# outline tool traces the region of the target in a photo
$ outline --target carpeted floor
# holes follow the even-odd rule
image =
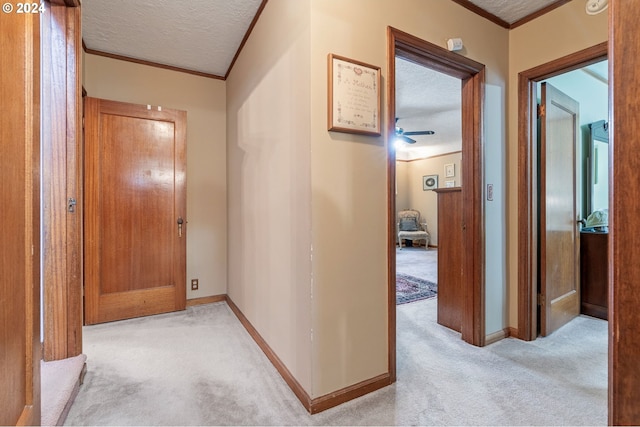
[[[396,247],[396,273],[405,274],[423,279],[437,284],[437,260],[438,252],[436,248],[430,248],[426,250],[422,247],[410,247],[400,250]]]
[[[87,327],[83,331],[88,370],[84,383],[66,421],[66,425],[606,425],[607,385],[607,323],[593,318],[579,317],[549,337],[530,342],[506,339],[484,348],[473,347],[460,340],[459,335],[436,324],[437,299],[397,306],[397,383],[340,406],[312,416],[307,413],[225,303],[193,307],[181,312]]]

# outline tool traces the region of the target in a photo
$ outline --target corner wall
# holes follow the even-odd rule
[[[138,104],[146,104],[187,111],[187,299],[225,294],[227,286],[227,265],[226,168],[225,81],[217,80],[84,53],[84,83],[88,96]],[[190,291],[190,278],[199,278],[199,291]]]
[[[387,109],[386,88],[388,84],[387,55],[387,26],[391,26],[441,46],[451,37],[461,37],[466,45],[461,54],[486,65],[486,82],[500,88],[499,111],[504,111],[508,69],[508,31],[450,1],[396,0],[313,0],[311,4],[311,143],[312,226],[314,254],[313,271],[313,396],[321,396],[388,372],[387,311],[387,149],[386,136],[370,137],[327,131],[327,54],[333,53],[382,67],[382,129],[385,134]],[[503,126],[497,134],[502,137],[506,132]]]
[[[311,366],[311,323],[312,277],[311,216],[309,98],[309,18],[310,0],[269,0],[227,80],[227,145],[229,236],[229,280],[228,295],[306,392],[310,396],[312,385]]]

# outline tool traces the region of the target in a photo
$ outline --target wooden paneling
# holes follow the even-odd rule
[[[610,256],[609,345],[610,356],[609,369],[609,424],[614,425],[640,425],[640,264],[637,256],[640,245],[640,199],[637,194],[640,181],[640,119],[640,26],[640,0],[611,0],[609,8],[610,30],[609,44],[610,48],[609,74],[610,78],[610,141],[613,167],[611,179],[609,227]]]
[[[40,361],[41,357],[40,334],[40,198],[39,194],[40,98],[40,14],[3,13],[0,17],[2,36],[0,40],[0,145],[0,210],[3,219],[0,223],[0,340],[0,425],[35,425],[40,423]]]
[[[43,18],[42,32],[43,60],[42,119],[44,243],[43,249],[44,301],[44,325],[45,329],[44,360],[57,360],[75,356],[82,352],[82,172],[81,161],[82,157],[81,50],[81,10],[76,7],[67,7],[63,4],[48,6]],[[68,205],[70,197],[77,201],[72,213],[68,210]]]
[[[455,188],[443,188],[434,190],[438,195],[438,235],[440,235],[438,253],[438,298],[437,323],[459,332],[462,332],[463,313],[465,309],[465,296],[463,288],[463,219],[462,215],[463,207],[463,201],[461,187]]]

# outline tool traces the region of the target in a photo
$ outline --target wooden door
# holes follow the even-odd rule
[[[462,255],[464,250],[463,237],[463,208],[462,187],[442,188],[434,190],[437,194],[438,228],[438,294],[437,323],[462,333],[463,318],[465,299],[463,284],[463,260]]]
[[[19,14],[5,12],[0,17],[2,36],[0,40],[0,144],[0,236],[0,425],[40,425],[40,364],[41,356],[40,333],[40,219],[39,168],[40,124],[39,100],[40,74],[39,58],[40,14]]]
[[[579,263],[579,234],[577,228],[576,177],[576,155],[579,106],[577,102],[547,83],[543,83],[541,89],[540,200],[540,294],[541,318],[540,332],[542,336],[548,335],[579,315],[580,310]]]
[[[85,299],[85,325],[179,310],[186,308],[186,112],[90,98],[85,101]]]

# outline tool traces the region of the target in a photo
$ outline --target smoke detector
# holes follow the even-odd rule
[[[595,15],[605,10],[608,6],[608,0],[587,0],[586,5],[586,13],[589,15]]]

